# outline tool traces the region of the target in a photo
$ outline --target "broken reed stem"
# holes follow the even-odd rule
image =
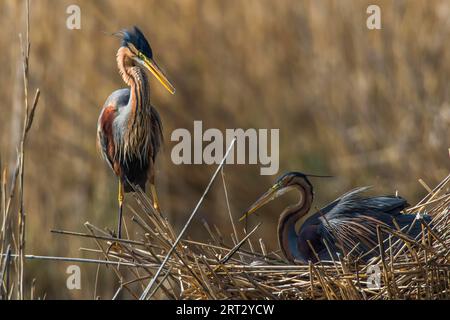
[[[34,99],[31,111],[30,113],[28,109],[28,102],[25,103],[25,117],[23,127],[23,132],[20,144],[20,148],[19,161],[20,165],[19,174],[20,179],[19,188],[19,213],[18,217],[19,239],[19,246],[18,250],[20,257],[18,277],[19,284],[18,299],[23,301],[24,263],[24,256],[26,240],[26,214],[24,206],[24,189],[25,155],[25,145],[28,133],[32,125],[35,110],[39,101],[40,93],[39,89],[37,89]],[[24,72],[24,77],[28,77],[28,71]],[[25,89],[26,93],[25,101],[28,101],[27,94],[27,89]],[[28,87],[28,78],[26,82]]]
[[[225,256],[220,262],[221,264],[225,264],[240,248],[255,231],[260,227],[261,223],[260,223],[249,233]]]
[[[229,216],[231,224],[233,231],[234,236],[236,240],[236,242],[239,242],[239,239],[236,227],[232,215],[229,201],[227,188],[226,184],[225,177],[224,169],[222,167],[221,172],[222,182],[224,190],[225,199],[226,201],[227,209]]]
[[[196,213],[210,189],[217,175],[224,165],[227,158],[233,148],[236,141],[235,137],[230,144],[226,153],[220,164],[213,175],[202,196],[198,202],[192,213],[175,241],[167,254],[160,267],[149,284],[148,285],[140,297],[140,300],[146,299],[147,296],[150,290],[159,276],[166,263],[167,263],[171,255],[180,241],[193,219]]]
[[[25,44],[21,35],[19,35],[20,39],[23,64],[23,75],[24,97],[25,114],[24,117],[23,130],[20,144],[19,165],[20,163],[19,176],[20,180],[19,187],[19,204],[18,227],[19,240],[18,249],[20,259],[19,259],[17,279],[18,283],[18,300],[24,300],[24,259],[25,251],[26,215],[24,205],[24,182],[25,160],[25,143],[28,130],[31,127],[32,119],[30,120],[28,97],[29,75],[29,56],[30,50],[29,29],[29,21],[30,15],[29,0],[26,0],[26,37]],[[33,105],[36,106],[39,98],[39,91],[37,91]],[[34,116],[34,109],[32,114]]]

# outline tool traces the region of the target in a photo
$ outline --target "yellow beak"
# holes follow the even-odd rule
[[[278,194],[279,186],[275,185],[271,188],[260,197],[244,214],[238,221],[242,221],[250,215],[266,204],[278,197],[279,193]]]
[[[170,82],[156,63],[153,59],[149,58],[142,54],[140,54],[139,61],[142,65],[148,69],[155,77],[171,94],[175,94],[175,89],[174,87]]]

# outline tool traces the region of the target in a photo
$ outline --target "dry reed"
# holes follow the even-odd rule
[[[206,223],[205,226],[211,237],[210,242],[202,242],[183,238],[178,245],[173,246],[177,238],[172,227],[166,218],[153,210],[149,199],[140,190],[135,195],[141,209],[133,212],[132,221],[142,230],[132,239],[117,240],[93,225],[86,222],[87,234],[53,230],[57,234],[94,238],[97,247],[83,250],[102,254],[104,261],[86,259],[77,261],[112,265],[120,285],[114,299],[124,290],[132,297],[137,298],[143,295],[147,298],[186,299],[450,299],[450,223],[449,219],[450,197],[450,174],[420,202],[407,211],[417,213],[427,213],[433,216],[433,224],[427,225],[422,219],[422,232],[416,240],[403,236],[400,231],[381,228],[377,232],[389,234],[386,241],[378,243],[378,256],[366,264],[351,259],[350,254],[339,257],[339,261],[311,263],[307,265],[288,265],[275,253],[266,253],[263,239],[254,239],[254,231],[258,229],[259,225],[241,239],[237,239],[237,231],[229,242],[225,241],[217,228],[213,231]],[[160,275],[155,279],[156,269],[163,269]],[[146,286],[152,278],[156,286]],[[379,283],[375,281],[378,269]],[[174,248],[174,255],[167,254]],[[257,249],[255,243],[259,243],[261,248]],[[234,225],[232,215],[229,222]],[[161,264],[166,257],[167,264]]]
[[[29,90],[29,64],[30,50],[31,46],[29,37],[30,27],[29,21],[30,15],[29,0],[25,0],[26,20],[26,27],[25,38],[19,33],[21,52],[23,78],[24,116],[20,143],[18,147],[16,166],[9,184],[7,178],[7,170],[3,169],[0,161],[1,181],[1,191],[0,191],[2,203],[0,212],[2,217],[2,227],[0,231],[0,271],[0,299],[11,299],[16,292],[16,298],[22,300],[25,298],[24,289],[25,252],[26,242],[26,212],[24,202],[25,147],[29,132],[32,126],[36,109],[39,101],[40,94],[40,90],[37,89],[30,109],[28,92]],[[13,213],[15,201],[17,201],[17,210],[14,216]],[[31,296],[33,296],[34,285],[32,285]],[[16,281],[12,280],[15,273]],[[7,193],[7,186],[9,185],[9,193]],[[14,268],[10,267],[14,264]]]

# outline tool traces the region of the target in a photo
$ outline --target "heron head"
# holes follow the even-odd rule
[[[305,174],[298,172],[288,172],[278,178],[273,186],[268,190],[254,203],[251,206],[244,214],[240,219],[240,221],[244,220],[247,217],[266,204],[286,193],[294,189],[298,183],[298,179],[302,179],[306,181],[312,188],[312,186]]]
[[[139,29],[138,27],[134,26],[134,27],[120,31],[116,35],[120,36],[122,39],[121,47],[126,49],[127,55],[131,60],[147,69],[172,95],[176,92],[174,87],[167,78],[161,69],[153,59],[153,53],[151,48],[147,40],[144,35]]]

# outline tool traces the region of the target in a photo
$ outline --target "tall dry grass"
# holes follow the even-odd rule
[[[95,131],[99,111],[108,94],[123,85],[114,63],[118,40],[105,34],[133,24],[139,25],[150,39],[157,58],[177,88],[176,96],[169,96],[156,82],[152,82],[152,98],[163,119],[166,145],[158,161],[157,182],[164,211],[177,231],[198,199],[213,169],[207,166],[174,166],[170,160],[170,134],[175,127],[191,128],[194,120],[203,120],[205,127],[230,128],[280,128],[280,171],[296,170],[336,175],[335,179],[317,182],[317,206],[356,186],[375,185],[378,193],[390,193],[397,190],[414,204],[427,192],[417,181],[421,177],[429,185],[436,185],[448,172],[448,158],[450,113],[448,79],[450,72],[449,36],[450,6],[449,1],[290,1],[286,0],[214,1],[79,1],[82,11],[82,30],[68,31],[65,26],[66,7],[74,1],[39,0],[32,3],[30,37],[32,45],[30,88],[40,87],[43,92],[27,148],[25,178],[28,183],[24,198],[27,210],[27,253],[39,255],[78,256],[80,247],[87,246],[89,240],[74,238],[71,242],[60,241],[49,229],[82,230],[84,221],[112,228],[116,225],[116,181],[95,150]],[[18,33],[23,33],[26,19],[23,2],[9,0],[0,2],[0,45],[2,49],[0,81],[0,155],[9,182],[15,168],[17,147],[20,143],[23,117],[23,83],[21,51]],[[116,289],[114,278],[106,267],[82,266],[82,291],[68,291],[65,286],[67,264],[33,261],[27,262],[26,288],[37,278],[37,295],[52,298],[80,298],[105,297]],[[233,215],[239,215],[275,178],[260,176],[257,166],[234,166],[227,169],[230,209]],[[214,227],[229,217],[221,188],[214,186],[189,231],[201,240],[207,238],[202,225],[202,218]],[[257,235],[264,238],[269,251],[276,249],[275,223],[285,201],[267,208]],[[383,30],[370,32],[365,26],[367,5],[375,3],[381,5]],[[231,226],[225,226],[222,234],[232,234]],[[135,200],[130,196],[127,201],[133,208]],[[126,215],[128,220],[133,211],[128,207]],[[130,233],[137,230],[130,222]],[[103,284],[95,289],[95,282]]]

